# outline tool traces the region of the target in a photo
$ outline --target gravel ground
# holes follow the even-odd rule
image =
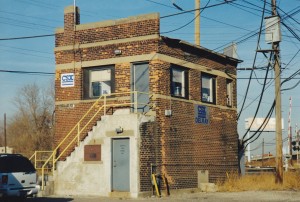
[[[164,201],[162,202],[181,201],[199,201],[212,202],[216,201],[229,202],[235,201],[252,202],[252,201],[259,202],[259,201],[264,202],[268,201],[269,202],[294,201],[300,201],[300,192],[292,191],[247,191],[245,192],[232,192],[234,193],[224,192],[206,193],[202,192],[196,193],[190,193],[170,196],[168,197],[157,198],[153,197],[149,198],[129,199],[121,198],[92,197],[82,197],[68,196],[62,197],[58,196],[27,199],[26,202],[99,202],[110,201],[114,202],[121,201],[129,201],[136,202],[138,201],[145,202]]]

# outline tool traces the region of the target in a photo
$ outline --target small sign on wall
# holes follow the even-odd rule
[[[208,108],[207,106],[199,105],[194,105],[195,115],[195,123],[198,124],[209,124],[209,113]]]
[[[74,87],[75,79],[74,73],[63,73],[65,74],[61,74],[61,87]]]
[[[84,148],[84,161],[101,161],[101,145],[85,145]]]

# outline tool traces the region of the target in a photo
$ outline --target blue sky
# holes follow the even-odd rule
[[[237,42],[239,59],[245,61],[237,68],[248,68],[252,66],[258,39],[257,35],[244,41],[246,35],[258,31],[261,21],[263,0],[238,0],[233,3],[214,6],[203,10],[201,14],[201,45],[215,51],[221,52],[225,46],[233,42]],[[73,4],[73,0],[0,0],[0,39],[38,35],[53,34],[56,27],[63,27],[63,13],[66,6]],[[119,18],[148,13],[159,12],[161,17],[180,12],[171,4],[174,3],[185,10],[194,9],[194,0],[87,0],[77,0],[76,4],[81,9],[81,24]],[[54,37],[45,37],[32,39],[14,40],[0,40],[0,70],[51,72],[55,71],[54,48]],[[14,99],[21,87],[34,82],[44,87],[54,80],[53,76],[39,75],[16,74],[0,72],[0,126],[3,122],[3,114],[7,113],[8,119],[15,112]],[[282,26],[281,58],[284,69],[281,76],[285,79],[300,68],[300,53],[296,55],[300,48],[300,43],[286,28]],[[161,19],[161,31],[162,35],[185,40],[194,44],[194,22],[178,30],[169,33],[165,33],[185,25],[194,19],[193,13],[189,13]],[[250,88],[244,110],[238,122],[240,136],[245,133],[245,119],[253,116],[258,103],[257,97],[262,89],[262,79],[253,79]],[[289,98],[291,95],[293,100],[292,119],[293,128],[296,123],[300,124],[300,102],[299,86],[291,90],[282,92],[282,115],[285,120],[284,125],[287,130],[287,124],[289,105]],[[270,79],[269,83],[270,87],[266,90],[260,108],[258,117],[265,117],[274,98],[274,84]],[[275,138],[273,133],[265,133],[253,144],[254,153],[261,153],[261,137],[267,142],[265,152],[275,153]],[[238,108],[240,109],[249,77],[251,71],[238,71],[237,77],[238,81]],[[277,0],[277,6],[281,8],[280,13],[283,17],[287,13],[299,10],[300,0]],[[285,18],[284,22],[300,37],[300,14],[296,13],[291,17]],[[216,5],[225,1],[219,0],[201,0],[201,7]],[[266,66],[267,61],[260,52],[254,65],[258,67]],[[294,79],[284,84],[283,88],[293,87],[300,79]],[[270,49],[269,45],[265,43],[263,33],[259,44],[262,49]],[[253,77],[263,78],[266,72],[258,69]],[[266,8],[270,11],[271,0],[267,0]],[[283,139],[288,135],[286,129],[283,133]],[[273,70],[270,70],[269,77],[274,76]],[[264,16],[270,16],[267,11]]]

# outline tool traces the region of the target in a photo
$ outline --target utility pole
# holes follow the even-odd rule
[[[247,147],[248,153],[248,163],[252,162],[251,161],[251,152],[250,154],[251,151],[250,146],[250,142],[249,142]],[[247,134],[247,137],[249,140],[250,136],[250,129]],[[250,126],[250,125],[249,124],[249,126]]]
[[[4,115],[4,142],[5,152],[3,153],[7,153],[7,144],[6,131],[6,112]]]
[[[264,139],[263,137],[262,144],[262,154],[261,163],[261,167],[263,167],[263,163],[264,153]]]
[[[275,77],[275,103],[276,101],[275,109],[276,129],[276,177],[275,182],[278,183],[282,184],[283,182],[283,177],[282,146],[282,126],[281,119],[282,121],[281,110],[281,72],[280,67],[279,46],[279,41],[275,41],[277,42],[272,42],[272,48],[274,52],[274,59],[275,65],[274,63]],[[276,5],[276,0],[271,0],[272,14],[273,16],[277,16]]]
[[[299,137],[299,133],[300,131],[298,130],[298,126],[296,123],[296,132],[295,130],[296,134],[296,140],[298,143],[299,145],[300,138]],[[299,150],[297,150],[297,164],[299,164]]]
[[[292,154],[292,132],[291,121],[292,105],[292,97],[289,98],[290,103],[289,108],[288,124],[288,155],[290,156],[289,161],[288,159],[290,165],[292,166],[293,165]]]
[[[195,0],[195,10],[196,8],[195,13],[195,44],[198,46],[200,46],[200,0]]]

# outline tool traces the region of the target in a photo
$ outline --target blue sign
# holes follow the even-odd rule
[[[195,123],[198,124],[209,124],[209,116],[208,107],[206,106],[199,105],[195,105]]]
[[[65,74],[61,74],[61,87],[74,87],[74,83],[75,79],[74,73],[67,73]]]

